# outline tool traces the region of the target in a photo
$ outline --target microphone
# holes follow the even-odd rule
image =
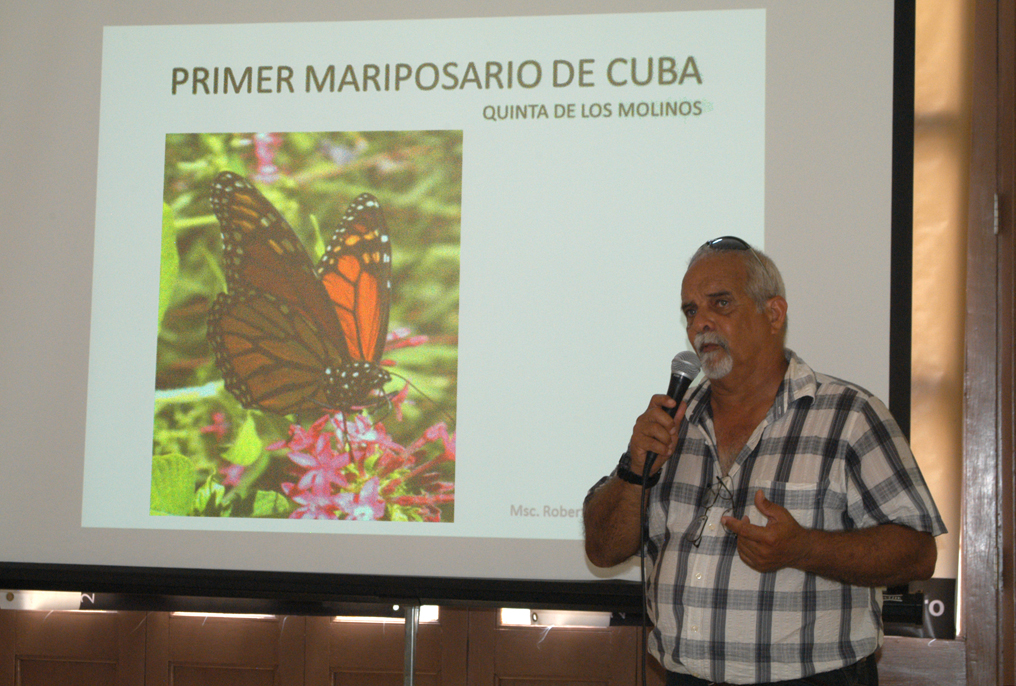
[[[679,403],[693,380],[698,374],[700,370],[700,363],[696,354],[690,351],[684,351],[679,353],[673,358],[671,368],[672,374],[667,392],[668,396]],[[653,464],[659,455],[653,452],[647,452],[644,467],[643,479],[647,478]],[[665,409],[672,419],[676,413],[678,405]]]

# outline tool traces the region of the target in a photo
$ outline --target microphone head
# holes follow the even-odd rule
[[[691,351],[682,351],[675,356],[672,361],[672,374],[678,376],[682,376],[693,380],[698,374],[700,370],[700,364],[697,354]]]

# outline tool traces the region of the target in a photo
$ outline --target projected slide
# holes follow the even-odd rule
[[[680,280],[686,260],[705,239],[732,233],[764,246],[766,18],[764,9],[603,16],[204,26],[107,27],[104,33],[93,297],[82,516],[83,527],[378,536],[580,540],[580,506],[588,487],[613,466],[648,395],[665,388],[671,357],[687,347],[680,312]]]
[[[454,521],[454,417],[458,309],[458,225],[461,190],[461,132],[354,134],[171,135],[167,138],[166,197],[160,289],[160,321],[151,497],[153,514],[407,521]],[[224,165],[244,172],[214,172]],[[414,199],[425,188],[427,203]],[[295,218],[287,222],[279,207]]]

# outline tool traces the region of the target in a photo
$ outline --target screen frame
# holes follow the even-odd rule
[[[339,603],[400,604],[487,605],[641,613],[642,599],[640,583],[621,579],[574,581],[395,576],[248,571],[37,563],[0,562],[0,588],[83,592],[102,595],[103,609],[169,609],[181,606],[217,607],[215,599],[229,599],[247,607],[270,605],[280,611],[292,614],[333,614]],[[913,188],[915,0],[896,0],[894,10],[893,116],[889,395],[888,406],[907,437],[910,425]]]

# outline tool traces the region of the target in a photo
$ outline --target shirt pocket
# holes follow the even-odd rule
[[[832,530],[842,529],[842,514],[845,510],[846,496],[832,489],[830,480],[824,480],[819,482],[808,483],[770,481],[757,481],[750,486],[745,505],[745,512],[753,524],[764,526],[767,519],[758,511],[754,501],[755,493],[761,489],[766,499],[787,509],[796,521],[806,528]]]

